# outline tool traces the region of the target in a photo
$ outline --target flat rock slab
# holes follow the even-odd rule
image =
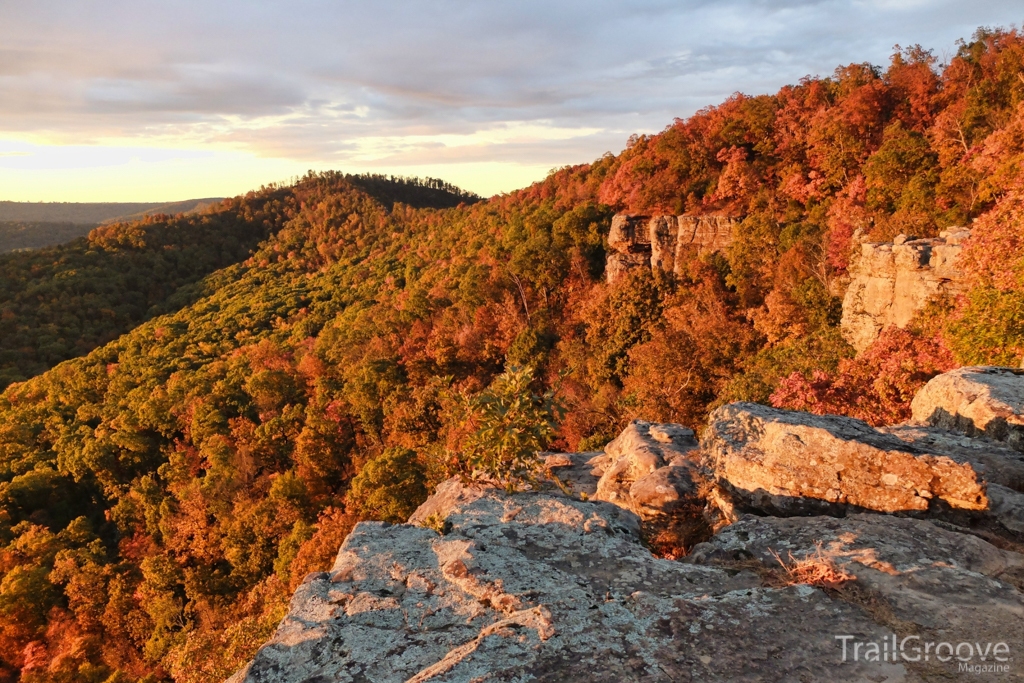
[[[858,419],[830,415],[822,416],[776,409],[752,403],[736,403],[721,407],[712,414],[701,444],[706,464],[720,484],[727,487],[741,505],[773,514],[801,514],[838,505],[885,512],[924,512],[938,500],[955,510],[984,511],[989,507],[984,482],[970,462],[959,462],[950,454],[935,454],[919,449],[894,436],[874,429]]]
[[[960,368],[937,376],[931,380],[917,393],[912,403],[912,414],[914,422],[925,423],[948,430],[960,431],[970,436],[981,436],[1005,443],[1016,450],[1024,451],[1024,370],[1013,368],[980,366]]]
[[[289,612],[270,641],[230,681],[256,683],[479,681],[760,681],[764,680],[913,681],[921,680],[902,664],[887,662],[842,662],[832,632],[852,633],[866,640],[883,640],[892,634],[857,606],[834,600],[811,586],[764,588],[757,573],[656,559],[639,544],[623,519],[631,514],[614,506],[541,493],[508,494],[479,488],[459,494],[457,482],[447,482],[442,500],[421,517],[446,517],[445,534],[413,525],[359,524],[345,542],[330,573],[311,574],[294,595]]]
[[[1024,555],[1001,550],[976,537],[939,528],[929,521],[870,514],[857,514],[846,517],[762,518],[748,516],[721,532],[709,542],[696,546],[687,561],[715,566],[753,557],[767,568],[780,568],[778,557],[787,562],[824,557],[857,578],[831,593],[838,599],[860,605],[879,622],[889,626],[901,639],[915,636],[920,640],[907,642],[911,645],[926,641],[934,642],[1006,643],[1014,659],[1008,680],[1024,679],[1024,593]],[[956,660],[945,664],[934,659],[913,665],[912,670],[942,680],[959,680]],[[994,677],[982,680],[1005,680]]]

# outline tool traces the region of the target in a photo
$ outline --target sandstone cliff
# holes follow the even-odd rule
[[[613,217],[608,243],[613,252],[609,254],[606,267],[606,276],[609,283],[617,281],[631,268],[646,267],[667,272],[675,272],[677,257],[684,249],[715,251],[725,249],[732,241],[732,230],[739,219],[719,216],[678,216],[664,215],[651,217],[625,214],[618,214]]]
[[[448,481],[403,526],[363,522],[347,538],[331,571],[307,576],[277,632],[231,683],[307,683],[333,681],[857,681],[1020,680],[1024,675],[1024,513],[1024,459],[1007,433],[983,429],[990,412],[973,409],[961,396],[995,396],[1002,419],[1020,421],[1024,374],[964,368],[951,389],[919,403],[945,406],[943,415],[959,416],[936,427],[933,409],[921,421],[877,430],[858,420],[777,410],[752,404],[725,405],[711,416],[700,443],[684,427],[635,421],[601,453],[549,455],[546,463],[569,488],[511,494],[479,485]],[[641,528],[675,516],[705,516],[716,531],[696,539],[682,562],[655,558],[642,544]],[[950,643],[960,657],[935,657],[938,643]],[[976,676],[977,667],[998,665],[1000,677]]]
[[[851,266],[850,273],[852,278],[843,301],[842,332],[847,341],[860,352],[868,347],[885,327],[892,325],[903,329],[933,296],[946,292],[955,292],[960,285],[960,273],[957,268],[957,261],[962,248],[961,244],[970,234],[969,230],[956,229],[943,232],[939,238],[913,239],[900,235],[891,243],[861,243],[861,254]]]

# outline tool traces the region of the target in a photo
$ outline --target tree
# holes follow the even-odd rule
[[[818,414],[840,414],[858,418],[876,426],[899,423],[910,418],[910,404],[917,391],[933,377],[954,367],[952,353],[937,340],[889,326],[860,357],[841,360],[835,374],[814,369],[809,377],[796,371],[780,383],[770,400],[775,407],[806,411]]]
[[[416,453],[406,448],[393,447],[387,449],[379,456],[368,461],[352,480],[347,499],[350,509],[365,518],[394,523],[404,522],[427,497],[426,480],[423,466],[418,462]]]
[[[531,388],[534,378],[532,367],[513,367],[497,377],[487,389],[472,396],[463,395],[456,434],[457,452],[472,477],[491,481],[511,492],[524,485],[536,483],[541,474],[543,461],[538,455],[555,436],[558,420],[565,411],[552,390],[537,395]]]

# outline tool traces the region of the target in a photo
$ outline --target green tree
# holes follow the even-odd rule
[[[542,461],[538,453],[548,446],[556,434],[557,422],[565,411],[552,390],[537,395],[531,388],[534,378],[533,368],[512,366],[493,381],[487,389],[473,396],[463,398],[463,425],[469,427],[468,433],[464,439],[460,455],[475,477],[490,480],[511,492],[523,485],[538,482],[542,468]]]
[[[427,497],[425,472],[414,451],[399,447],[387,448],[380,456],[367,462],[357,476],[353,478],[347,498],[350,510],[354,509],[362,517],[393,523],[404,522]]]

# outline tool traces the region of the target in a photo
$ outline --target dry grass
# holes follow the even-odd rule
[[[830,589],[835,589],[850,581],[856,579],[855,575],[848,572],[837,564],[834,556],[823,549],[819,542],[814,553],[798,560],[790,553],[787,561],[783,560],[779,554],[772,550],[770,551],[784,571],[772,573],[781,586],[803,584]]]

